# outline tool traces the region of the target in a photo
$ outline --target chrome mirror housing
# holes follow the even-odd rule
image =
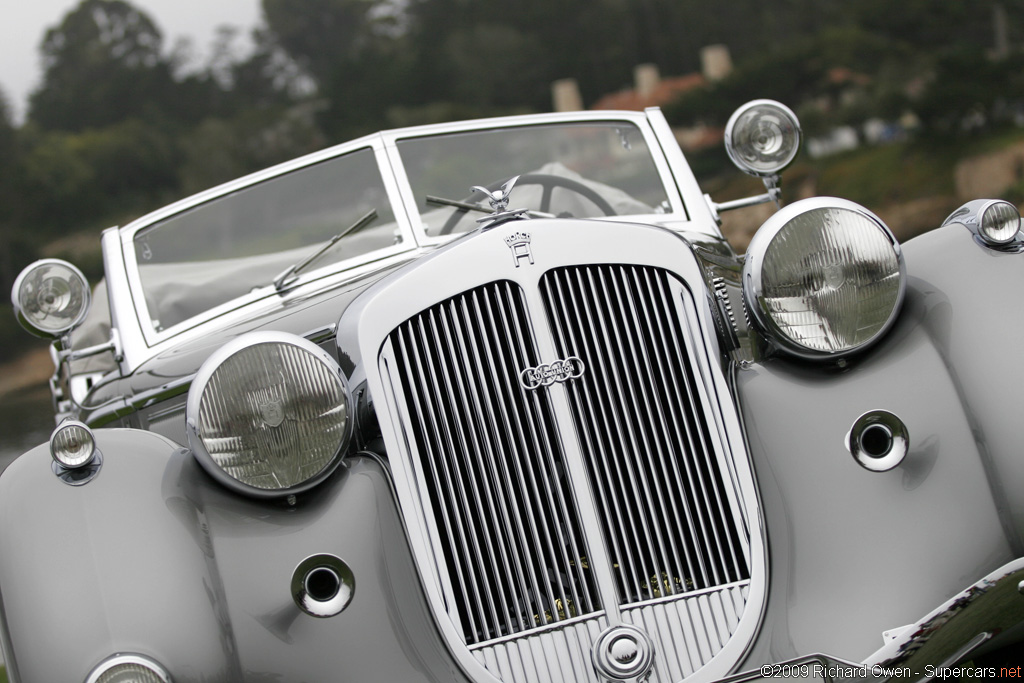
[[[20,273],[12,287],[12,304],[19,323],[33,335],[52,340],[61,339],[84,321],[91,304],[91,295],[88,281],[79,269],[66,261],[55,259],[44,259],[31,264]]]

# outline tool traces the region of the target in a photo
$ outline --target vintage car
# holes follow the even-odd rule
[[[0,478],[0,638],[10,679],[25,682],[639,681],[666,682],[777,678],[910,680],[1011,673],[1024,625],[1024,463],[1017,429],[1024,372],[1005,350],[1023,336],[1024,241],[1017,209],[999,199],[970,202],[936,229],[901,246],[878,216],[850,201],[824,197],[792,202],[772,214],[740,257],[719,233],[719,212],[780,200],[779,173],[798,154],[800,126],[785,105],[760,99],[737,110],[726,131],[726,147],[738,167],[765,180],[764,195],[719,204],[702,193],[661,111],[546,114],[393,130],[365,137],[224,185],[103,233],[104,281],[94,293],[74,265],[49,259],[27,266],[13,288],[15,312],[28,329],[53,340],[56,428],[49,442],[18,458]]]

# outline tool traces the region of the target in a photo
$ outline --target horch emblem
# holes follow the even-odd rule
[[[285,416],[281,400],[270,399],[265,402],[259,404],[259,408],[262,419],[264,423],[267,427],[274,428],[279,427],[284,421]]]
[[[529,391],[544,386],[548,386],[556,382],[564,382],[570,379],[577,379],[583,375],[585,368],[583,361],[578,356],[570,356],[569,358],[557,360],[549,364],[542,364],[538,366],[524,369],[520,374],[521,385]]]
[[[515,266],[518,268],[522,259],[527,259],[530,265],[534,264],[534,260],[531,248],[531,236],[528,232],[519,231],[505,238],[506,243],[512,251]]]

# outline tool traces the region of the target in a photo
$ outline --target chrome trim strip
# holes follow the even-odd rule
[[[118,228],[108,228],[102,233],[101,244],[107,288],[112,328],[118,331],[122,348],[122,357],[119,364],[122,374],[128,374],[141,364],[147,356],[147,347],[132,300],[133,290],[130,284],[121,247],[120,233]]]

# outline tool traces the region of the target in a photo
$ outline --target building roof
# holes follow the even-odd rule
[[[683,93],[704,86],[706,82],[704,77],[699,72],[688,75],[661,79],[647,96],[643,96],[635,89],[629,89],[604,95],[595,102],[591,109],[600,110],[628,110],[639,111],[652,106],[662,106],[670,102]]]

